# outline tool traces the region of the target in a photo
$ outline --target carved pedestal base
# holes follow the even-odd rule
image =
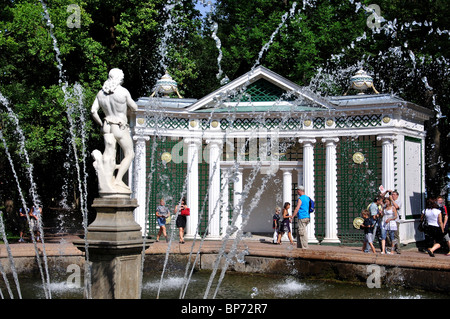
[[[138,206],[136,199],[115,197],[110,198],[96,198],[92,206],[98,211],[95,221],[88,226],[87,241],[88,245],[89,261],[91,265],[91,294],[93,299],[135,299],[140,297],[141,255],[144,244],[140,226],[134,221],[133,210]],[[74,242],[78,249],[85,251],[85,240],[81,240]],[[145,250],[150,245],[146,241]]]

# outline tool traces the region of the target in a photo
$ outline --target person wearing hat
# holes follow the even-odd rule
[[[303,186],[298,186],[297,191],[298,197],[296,207],[292,216],[292,218],[298,215],[297,232],[297,247],[299,248],[308,249],[308,239],[307,228],[306,228],[310,221],[310,215],[309,211],[310,203],[310,198],[305,194],[305,190]]]

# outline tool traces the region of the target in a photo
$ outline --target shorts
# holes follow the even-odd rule
[[[444,238],[443,236],[443,240],[447,242],[450,241],[450,237],[449,233],[445,233]]]
[[[157,222],[160,227],[163,226],[167,225],[166,224],[166,218],[164,217],[157,217]]]
[[[372,232],[369,232],[365,234],[364,241],[368,243],[373,243],[373,240],[374,236]]]
[[[27,230],[27,221],[26,217],[19,217],[18,228],[19,226],[19,231],[23,232]]]

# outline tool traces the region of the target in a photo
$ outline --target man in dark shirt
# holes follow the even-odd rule
[[[449,225],[447,208],[446,208],[444,199],[442,196],[438,196],[437,199],[437,203],[441,212],[442,217],[442,221],[444,225],[444,236],[443,240],[448,243],[449,251],[446,255],[450,256],[450,236],[448,232],[448,225]]]

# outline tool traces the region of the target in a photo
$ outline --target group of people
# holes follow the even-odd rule
[[[290,224],[294,217],[298,216],[297,230],[298,229],[297,247],[302,248],[308,248],[308,241],[306,228],[310,220],[310,207],[311,199],[305,194],[305,190],[303,186],[298,186],[297,191],[298,197],[294,211],[292,215],[289,215],[290,203],[286,202],[283,207],[283,211],[281,216],[281,208],[277,207],[274,217],[274,243],[281,243],[281,238],[286,232],[291,244],[294,244],[291,233]],[[163,235],[168,243],[168,239],[166,227],[167,222],[170,217],[170,210],[165,204],[165,200],[161,198],[160,204],[156,209],[156,216],[157,222],[160,228],[155,241],[158,242]],[[180,203],[181,204],[175,207],[174,213],[177,217],[176,222],[176,227],[179,228],[179,239],[181,244],[185,243],[184,238],[184,233],[186,226],[187,218],[190,214],[190,210],[186,204],[185,198],[183,198]]]
[[[280,207],[276,207],[274,216],[273,217],[273,227],[274,231],[273,236],[273,244],[281,244],[281,239],[285,233],[287,235],[291,245],[294,245],[291,232],[290,224],[295,217],[298,216],[297,229],[297,247],[300,248],[307,249],[308,247],[307,229],[306,228],[310,221],[310,208],[311,198],[305,194],[305,190],[303,186],[298,186],[296,191],[298,196],[295,208],[292,215],[289,215],[289,210],[292,205],[288,202],[284,202],[282,214]]]
[[[388,190],[375,197],[372,203],[361,213],[364,222],[359,226],[364,232],[363,252],[376,252],[373,240],[378,239],[381,254],[400,254],[399,235],[400,212],[403,206],[397,191]],[[297,186],[297,198],[294,211],[290,214],[291,203],[285,202],[282,208],[276,207],[272,225],[274,230],[272,241],[276,244],[281,244],[282,237],[287,234],[290,244],[294,245],[291,229],[291,222],[298,215],[297,228],[297,248],[308,248],[307,226],[310,222],[311,198],[305,194],[304,186]],[[443,197],[440,196],[436,199],[427,200],[426,207],[422,213],[421,220],[427,220],[427,225],[425,231],[426,239],[433,242],[426,252],[434,258],[434,252],[446,242],[450,251],[450,235],[448,231],[448,216]],[[179,229],[180,243],[184,243],[184,232],[186,225],[186,217],[191,214],[186,204],[184,197],[173,213],[177,215],[176,225]],[[166,229],[166,221],[170,216],[170,210],[165,206],[165,202],[163,198],[156,210],[157,221],[160,228],[155,241],[159,241],[162,235],[168,240]],[[450,252],[446,255],[450,256]]]
[[[364,230],[364,241],[362,250],[368,253],[370,249],[375,254],[374,240],[378,238],[381,254],[391,254],[395,253],[400,254],[399,236],[398,232],[400,219],[400,212],[402,208],[402,204],[397,191],[388,190],[374,198],[373,202],[365,209],[362,212],[363,224],[360,225],[360,229]],[[423,230],[426,238],[426,244],[432,247],[424,249],[431,257],[435,257],[434,252],[446,243],[450,251],[450,237],[448,230],[448,218],[447,209],[444,203],[444,199],[441,195],[435,199],[427,199],[426,206],[421,215],[421,222],[426,220],[426,225]],[[389,241],[389,247],[385,244]],[[450,256],[450,252],[446,255]]]
[[[380,246],[381,254],[394,254],[394,250],[397,254],[401,254],[398,233],[400,217],[400,212],[402,204],[397,191],[389,190],[375,197],[372,203],[365,209],[361,212],[364,222],[360,225],[360,229],[364,230],[364,241],[362,250],[368,253],[370,248],[373,253],[377,252],[373,244],[375,238],[377,238]],[[390,249],[388,250],[386,246],[387,239],[390,243]]]
[[[428,199],[426,203],[426,207],[423,211],[421,217],[421,222],[426,220],[426,225],[423,230],[424,230],[426,241],[426,243],[432,246],[431,248],[427,248],[426,251],[431,257],[435,257],[434,252],[446,244],[450,251],[450,236],[448,230],[448,215],[447,210],[444,199],[441,195],[435,199]],[[446,256],[450,256],[450,252],[448,252]]]
[[[179,204],[175,208],[174,214],[178,216],[176,220],[176,225],[179,230],[179,243],[183,244],[185,243],[184,238],[184,233],[186,226],[187,218],[190,214],[190,210],[186,204],[186,200],[184,197]],[[168,238],[167,234],[166,225],[167,222],[170,217],[170,212],[169,208],[165,204],[165,199],[160,199],[160,205],[156,207],[156,212],[157,222],[160,228],[156,238],[157,243],[162,235],[163,235],[168,243]]]
[[[41,222],[42,214],[42,207],[36,207],[32,206],[31,211],[28,207],[26,213],[24,208],[19,208],[19,238],[18,243],[22,243],[26,242],[24,238],[24,234],[25,234],[27,230],[28,220],[30,221],[30,225],[29,229],[35,234],[36,241],[38,242],[42,241],[39,224]]]

